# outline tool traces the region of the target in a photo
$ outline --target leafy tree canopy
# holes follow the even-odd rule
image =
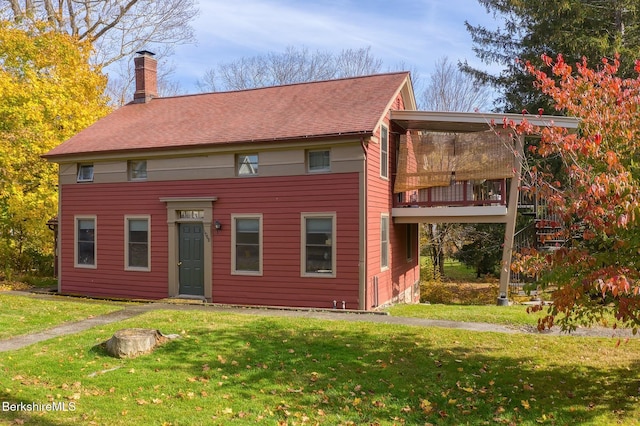
[[[57,168],[41,158],[43,154],[107,113],[106,100],[102,95],[106,82],[100,70],[88,64],[92,46],[87,42],[79,42],[76,38],[50,30],[46,23],[38,23],[32,31],[26,31],[6,21],[0,21],[0,260],[0,267],[7,269],[26,269],[34,259],[52,253],[53,235],[44,224],[57,212]]]
[[[583,56],[593,63],[604,57],[613,58],[614,54],[620,54],[620,71],[622,76],[632,76],[633,62],[640,54],[640,1],[636,0],[477,0],[502,23],[496,30],[466,22],[467,29],[472,37],[474,53],[485,63],[503,67],[499,74],[472,67],[467,63],[462,64],[462,69],[477,78],[490,83],[502,93],[500,108],[507,112],[519,112],[523,109],[536,112],[540,107],[551,111],[549,99],[533,89],[531,75],[525,72],[524,65],[527,61],[539,66],[543,65],[540,59],[542,53],[553,57],[561,52],[569,63],[580,61]]]
[[[640,182],[638,159],[640,152],[640,116],[638,112],[640,97],[640,78],[624,78],[619,76],[621,64],[617,56],[610,60],[604,58],[597,69],[590,68],[586,60],[572,66],[559,55],[556,60],[543,55],[544,69],[531,63],[525,63],[525,70],[534,78],[536,87],[552,100],[558,111],[581,119],[579,133],[569,133],[556,127],[535,128],[526,123],[518,128],[519,132],[540,134],[540,142],[530,148],[544,158],[555,156],[561,159],[564,182],[559,182],[555,174],[535,165],[530,170],[530,188],[536,189],[565,226],[561,237],[568,242],[556,251],[529,253],[516,261],[514,267],[528,274],[539,277],[541,285],[554,287],[553,305],[539,324],[540,328],[550,327],[557,320],[564,329],[573,329],[581,322],[591,323],[600,320],[605,312],[612,310],[620,323],[630,325],[636,330],[640,323]],[[636,62],[635,73],[640,72],[640,62]]]

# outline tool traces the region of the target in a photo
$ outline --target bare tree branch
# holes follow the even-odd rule
[[[51,2],[51,0],[45,0],[43,1],[47,16],[47,20],[51,23],[55,24],[57,22],[56,17],[55,11]]]
[[[0,8],[0,19],[22,20],[24,26],[36,21],[47,20],[54,24],[58,32],[65,32],[93,42],[96,49],[94,63],[106,66],[150,45],[165,44],[179,44],[193,41],[193,30],[188,24],[198,13],[196,0],[58,0],[56,9],[52,0],[9,0],[10,8]]]
[[[219,64],[217,68],[206,71],[203,77],[198,83],[198,87],[202,90],[210,91],[223,90],[235,90],[322,80],[371,74],[379,72],[383,61],[372,56],[369,48],[353,49],[344,50],[338,55],[325,51],[310,52],[306,47],[298,48],[289,45],[284,52],[270,52],[266,54],[252,57],[245,57],[232,62]]]
[[[22,12],[20,8],[19,1],[17,0],[10,0],[10,4],[13,14],[14,21],[15,20],[17,20],[23,16]]]
[[[90,37],[92,39],[96,39],[100,38],[107,32],[113,28],[119,22],[120,22],[127,13],[139,0],[132,0],[124,6],[121,6],[119,14],[109,23],[105,25],[99,30],[94,33],[87,32],[80,37],[83,38],[86,36]],[[94,25],[93,29],[98,30]],[[90,21],[87,19],[87,23]]]
[[[435,69],[426,88],[422,94],[421,104],[425,109],[437,111],[449,111],[468,112],[476,110],[487,110],[492,99],[492,94],[489,87],[480,83],[458,69],[455,64],[449,62],[448,57],[443,57],[436,61]]]

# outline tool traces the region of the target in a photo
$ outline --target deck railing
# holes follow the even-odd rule
[[[441,207],[505,205],[507,204],[507,187],[505,178],[497,180],[465,181],[456,181],[447,187],[433,187],[396,194],[395,203],[395,207]]]

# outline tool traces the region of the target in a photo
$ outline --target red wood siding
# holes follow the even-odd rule
[[[359,173],[344,173],[287,177],[259,177],[192,181],[65,185],[61,191],[62,210],[61,215],[61,284],[63,292],[100,296],[158,299],[168,297],[168,233],[166,204],[160,201],[160,197],[218,197],[213,204],[213,219],[222,222],[222,231],[212,230],[212,286],[213,302],[235,304],[316,307],[331,308],[335,299],[350,309],[358,308],[359,282],[358,209]],[[336,212],[337,274],[335,278],[301,277],[301,212]],[[231,214],[263,213],[263,276],[247,276],[231,274]],[[151,214],[151,272],[124,271],[124,214]],[[97,215],[97,269],[74,268],[74,215]]]
[[[377,300],[380,305],[402,300],[406,291],[410,291],[413,285],[419,281],[418,249],[416,237],[413,260],[408,261],[406,253],[406,228],[405,224],[395,225],[391,213],[393,201],[393,180],[396,167],[396,150],[400,132],[404,133],[403,129],[390,124],[387,116],[383,121],[389,131],[389,143],[388,147],[389,167],[388,179],[382,178],[380,174],[380,143],[369,143],[367,153],[367,255],[366,280],[367,292],[366,309],[374,308],[375,296],[374,282],[377,278]],[[389,214],[389,267],[382,270],[381,265],[381,232],[380,223],[382,214]],[[390,108],[398,110],[404,109],[403,98],[399,94]],[[412,297],[419,296],[418,292],[413,292]],[[380,137],[379,128],[376,136]],[[417,234],[417,224],[414,230]],[[417,301],[415,299],[405,301]]]

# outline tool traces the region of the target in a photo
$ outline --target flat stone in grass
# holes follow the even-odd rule
[[[171,339],[178,337],[178,335],[164,335],[158,330],[152,329],[130,328],[117,331],[104,345],[106,351],[111,355],[118,358],[132,358],[152,352],[155,347]]]

